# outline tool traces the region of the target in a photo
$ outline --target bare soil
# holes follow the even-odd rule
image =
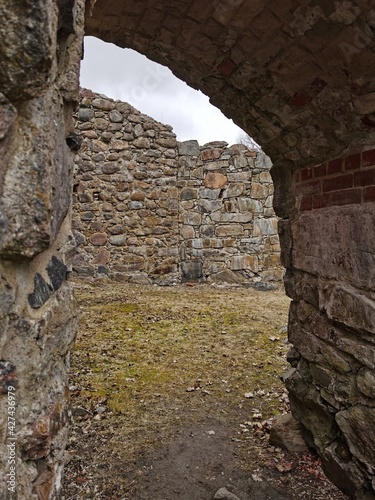
[[[225,487],[242,500],[290,499],[319,500],[343,500],[347,498],[327,480],[320,466],[320,460],[312,453],[290,454],[269,444],[269,431],[276,414],[289,412],[287,394],[279,378],[288,367],[285,358],[287,350],[286,329],[289,300],[281,290],[263,292],[239,287],[199,285],[163,287],[108,283],[91,284],[75,282],[76,299],[81,310],[80,330],[71,358],[71,382],[73,422],[63,486],[63,499],[211,500],[220,488]]]

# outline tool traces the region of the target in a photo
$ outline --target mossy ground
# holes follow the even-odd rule
[[[237,447],[236,454],[239,466],[250,471],[269,464],[270,459],[264,422],[287,409],[287,397],[279,377],[286,368],[286,328],[289,300],[282,291],[263,292],[241,288],[219,288],[207,285],[166,287],[149,287],[124,284],[101,284],[91,285],[76,283],[76,297],[81,310],[80,328],[76,344],[71,356],[71,378],[73,405],[77,419],[69,451],[73,458],[68,467],[68,475],[71,479],[69,494],[77,488],[82,496],[70,498],[126,498],[135,488],[139,491],[142,472],[141,459],[171,441],[178,430],[203,425],[210,419],[224,421]]]

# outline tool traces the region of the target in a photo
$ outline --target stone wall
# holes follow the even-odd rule
[[[373,273],[375,269],[373,151],[375,142],[374,9],[370,2],[309,2],[269,0],[263,2],[237,1],[162,0],[145,2],[94,0],[11,0],[0,2],[0,197],[0,330],[1,334],[0,385],[0,411],[1,497],[6,498],[12,494],[7,490],[10,429],[7,418],[9,386],[16,388],[15,465],[17,469],[17,498],[56,498],[63,468],[69,409],[67,386],[70,347],[75,335],[75,314],[71,304],[71,290],[65,279],[71,256],[69,205],[72,155],[68,148],[77,150],[80,140],[72,133],[72,115],[76,99],[83,34],[83,15],[86,7],[85,32],[123,47],[130,47],[170,67],[177,76],[207,94],[220,109],[254,137],[272,157],[274,165],[271,171],[275,186],[274,203],[278,217],[283,262],[287,268],[286,288],[293,300],[288,333],[296,349],[288,356],[293,366],[287,380],[294,415],[305,425],[330,477],[356,500],[375,498],[375,396],[373,390],[375,374],[374,316],[375,292]]]
[[[73,111],[78,98],[78,75],[81,56],[84,18],[84,1],[59,2],[40,0],[0,2],[0,53],[0,308],[0,499],[43,499],[55,498],[61,482],[70,416],[68,381],[69,351],[76,334],[77,316],[73,306],[72,289],[66,278],[74,248],[74,241],[70,229],[70,211],[72,192],[73,155],[69,148],[79,147],[73,132]]]
[[[308,430],[310,441],[319,451],[328,474],[349,496],[355,497],[365,483],[370,489],[375,487],[375,446],[370,438],[375,421],[375,238],[372,230],[375,226],[375,148],[359,148],[344,156],[334,158],[296,172],[293,178],[293,190],[297,210],[288,227],[282,223],[281,241],[289,251],[281,254],[287,270],[285,283],[287,292],[292,299],[289,323],[289,338],[295,347],[288,355],[293,368],[286,374],[285,379],[289,391],[292,411]],[[365,498],[375,498],[369,492]],[[308,249],[305,241],[311,242]]]
[[[83,139],[82,147],[76,157],[76,166],[73,226],[79,251],[74,259],[73,272],[83,277],[96,277],[104,274],[113,279],[142,283],[173,283],[182,280],[218,280],[239,282],[249,280],[279,281],[283,273],[279,263],[279,244],[277,232],[277,219],[272,208],[273,186],[269,170],[272,164],[262,152],[250,151],[242,144],[227,148],[227,143],[217,142],[200,147],[197,141],[177,142],[171,127],[159,123],[125,103],[116,101],[83,89],[80,108],[77,113],[76,131]]]

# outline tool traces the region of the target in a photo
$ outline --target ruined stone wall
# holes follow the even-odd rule
[[[180,190],[180,251],[181,275],[183,280],[194,278],[234,282],[255,281],[278,281],[282,279],[283,271],[280,266],[280,249],[277,231],[277,220],[273,207],[273,185],[270,173],[271,163],[269,158],[261,151],[249,151],[245,146],[237,144],[229,147],[223,142],[210,143],[200,148],[195,140],[179,143],[179,157],[178,186]]]
[[[249,280],[280,281],[283,273],[279,263],[279,244],[277,232],[277,219],[272,207],[273,184],[269,171],[271,163],[262,152],[250,151],[244,146],[236,145],[228,148],[226,143],[218,142],[199,147],[197,140],[178,143],[171,127],[159,123],[125,103],[109,99],[83,89],[81,104],[76,116],[77,120],[76,131],[83,139],[82,147],[76,157],[76,166],[73,227],[78,245],[73,268],[74,273],[83,277],[96,277],[107,274],[112,279],[142,283],[174,283],[183,280],[215,280],[239,282]]]
[[[293,188],[297,210],[288,227],[282,223],[281,241],[289,251],[282,253],[283,262],[287,268],[285,284],[287,292],[292,299],[289,323],[289,338],[296,348],[288,354],[293,368],[285,376],[290,395],[291,408],[294,414],[309,431],[312,443],[320,452],[328,474],[342,489],[355,498],[364,498],[359,494],[364,484],[370,489],[375,487],[374,471],[375,451],[372,430],[375,423],[375,251],[374,229],[375,225],[375,149],[361,148],[350,152],[347,156],[334,158],[296,172],[293,178]],[[367,498],[374,498],[369,492]]]
[[[0,163],[0,456],[0,499],[33,499],[54,497],[60,486],[70,416],[68,384],[69,350],[75,338],[77,320],[72,301],[72,290],[66,279],[74,247],[70,229],[70,210],[72,194],[73,155],[69,148],[79,147],[73,132],[72,114],[78,95],[78,78],[84,23],[84,2],[80,0],[65,2],[38,0],[32,1],[0,2]]]

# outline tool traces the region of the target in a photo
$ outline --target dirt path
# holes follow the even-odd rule
[[[287,394],[278,377],[286,368],[286,326],[289,301],[281,291],[262,292],[251,289],[205,286],[149,287],[113,284],[91,285],[76,283],[76,296],[82,310],[80,328],[76,346],[72,354],[71,385],[74,425],[68,451],[69,461],[64,480],[63,495],[64,499],[211,500],[219,489],[225,487],[241,500],[289,499],[320,500],[345,500],[345,496],[328,482],[321,470],[318,458],[311,455],[291,455],[268,444],[269,430],[275,415],[288,411]]]

